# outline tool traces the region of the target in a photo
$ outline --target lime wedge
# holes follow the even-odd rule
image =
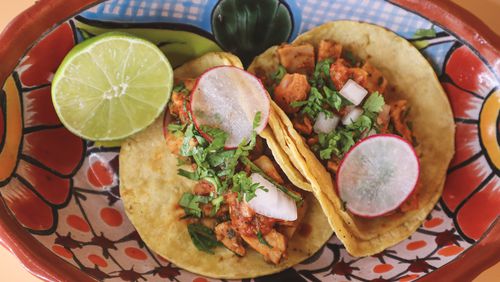
[[[96,141],[106,141],[123,139],[147,127],[160,115],[169,99],[173,82],[173,73],[171,65],[163,53],[153,44],[145,40],[122,33],[106,33],[83,42],[70,51],[61,64],[54,77],[52,85],[52,98],[55,109],[61,121],[68,130],[85,139]]]

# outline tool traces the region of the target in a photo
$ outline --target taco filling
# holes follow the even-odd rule
[[[278,70],[270,76],[260,76],[276,103],[289,116],[295,130],[301,135],[318,158],[334,177],[345,154],[360,140],[375,134],[397,134],[415,146],[417,141],[412,133],[411,125],[406,118],[410,109],[407,100],[392,100],[387,94],[388,82],[379,70],[369,63],[358,59],[341,45],[330,40],[321,40],[316,51],[312,44],[291,45],[285,44],[276,49],[279,62]],[[415,209],[417,205],[416,197],[411,197],[399,208],[403,210]]]
[[[454,153],[454,128],[451,107],[431,65],[410,42],[390,31],[372,24],[350,21],[337,21],[326,23],[300,35],[291,44],[272,47],[254,59],[248,70],[263,80],[274,101],[273,108],[280,118],[277,122],[270,122],[269,126],[277,133],[285,133],[277,142],[291,157],[292,162],[310,182],[314,195],[319,201],[334,231],[349,253],[354,256],[366,256],[375,254],[407,238],[420,226],[441,195],[448,165]]]
[[[216,127],[204,126],[197,127],[193,120],[192,114],[189,109],[192,90],[195,84],[194,80],[179,81],[173,92],[168,108],[168,116],[165,121],[167,146],[172,153],[178,156],[179,161],[178,174],[196,182],[192,191],[183,193],[177,204],[184,212],[179,220],[186,221],[186,226],[193,243],[199,251],[213,253],[215,248],[223,246],[239,256],[245,256],[249,247],[260,253],[267,262],[278,264],[287,257],[287,247],[306,211],[307,206],[298,188],[292,185],[275,161],[264,139],[257,135],[255,129],[261,118],[260,112],[254,116],[254,130],[249,140],[243,140],[237,148],[229,149],[225,146],[229,134]]]

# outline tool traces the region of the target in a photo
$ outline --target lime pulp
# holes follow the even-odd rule
[[[173,82],[173,73],[171,65],[163,53],[153,44],[145,40],[122,33],[106,33],[83,42],[72,49],[63,61],[56,73],[52,85],[52,98],[55,109],[61,121],[68,130],[85,139],[97,141],[106,141],[123,139],[147,127],[160,115],[169,99]]]

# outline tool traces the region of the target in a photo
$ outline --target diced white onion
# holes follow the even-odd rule
[[[327,117],[325,113],[321,112],[320,112],[317,117],[314,126],[313,125],[314,132],[318,133],[329,133],[333,131],[337,126],[340,120],[340,116],[334,115],[331,117]]]
[[[356,121],[363,113],[363,111],[361,108],[355,107],[342,118],[342,123],[345,125],[349,125]]]
[[[349,79],[342,88],[339,92],[342,96],[348,100],[356,106],[360,104],[368,93],[368,91],[360,85],[353,80]]]
[[[249,201],[248,204],[256,213],[269,217],[289,221],[293,221],[297,219],[297,207],[294,200],[281,191],[273,184],[258,173],[253,173],[250,177],[254,183],[258,183],[269,191],[267,192],[261,189],[257,189],[256,196]]]

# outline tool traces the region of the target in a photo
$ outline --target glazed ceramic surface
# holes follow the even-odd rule
[[[65,129],[57,118],[50,99],[51,80],[59,64],[72,47],[86,38],[111,30],[121,30],[147,38],[159,46],[164,51],[175,66],[209,51],[227,50],[239,55],[246,63],[269,46],[292,40],[299,34],[327,21],[344,19],[364,21],[386,27],[413,42],[429,60],[447,93],[453,109],[456,126],[456,153],[449,168],[444,193],[439,203],[420,228],[408,239],[378,255],[364,258],[353,258],[347,254],[339,240],[334,235],[323,248],[308,260],[279,274],[255,279],[259,281],[345,280],[358,281],[409,281],[425,276],[458,257],[482,238],[494,224],[500,213],[500,116],[499,75],[481,54],[453,32],[434,24],[423,16],[390,2],[374,0],[319,1],[315,0],[280,1],[276,0],[253,1],[229,0],[111,0],[95,6],[64,22],[49,32],[27,52],[5,83],[0,96],[0,194],[10,213],[28,233],[56,255],[98,280],[115,281],[205,281],[209,279],[185,271],[163,259],[147,248],[125,215],[120,196],[118,176],[118,147],[105,147],[78,138]],[[435,29],[435,35],[416,38],[417,29]],[[255,38],[253,28],[263,31]]]

